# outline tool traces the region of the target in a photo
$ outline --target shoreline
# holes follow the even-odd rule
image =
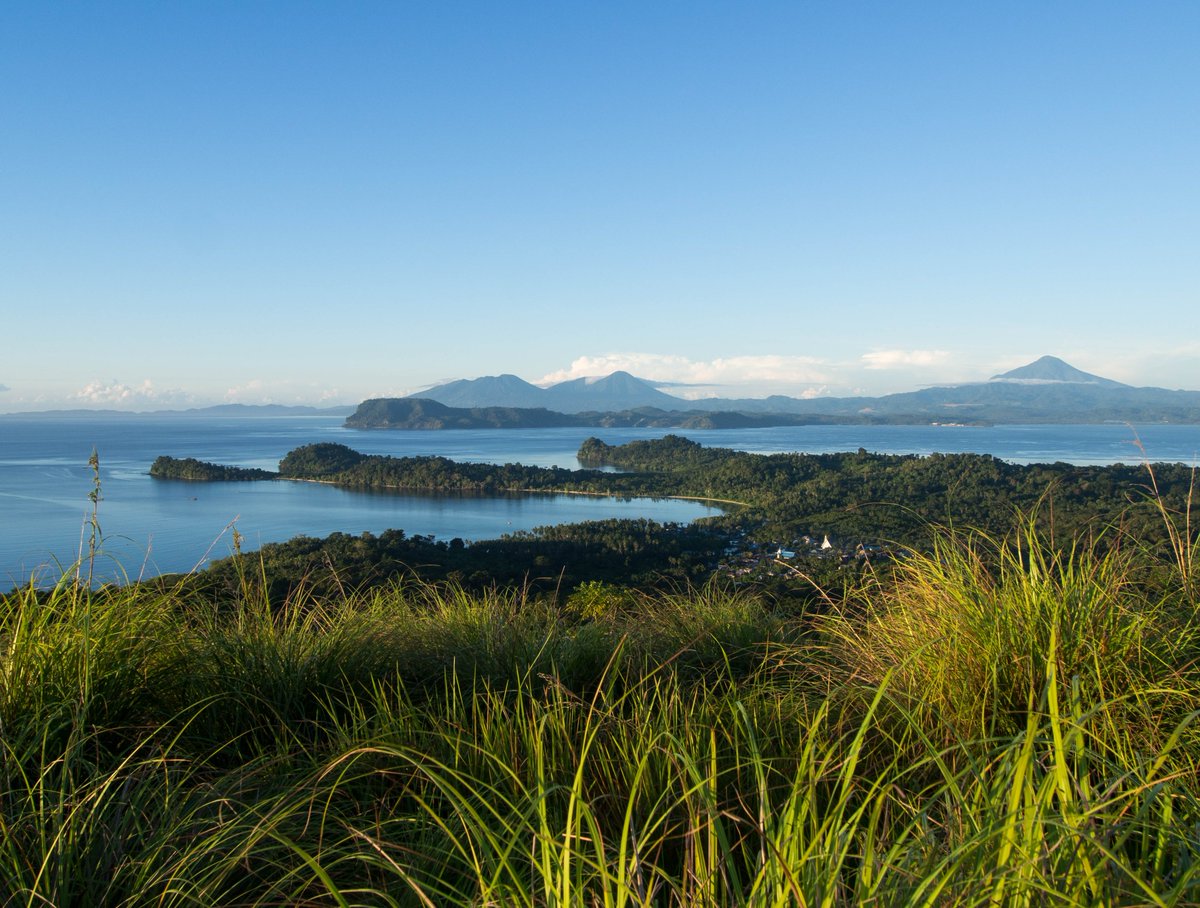
[[[327,479],[277,476],[273,479],[295,482],[307,482],[368,491],[375,490],[382,490],[434,494],[454,493],[459,494],[467,493],[483,496],[499,493],[518,494],[572,495],[634,499],[697,501],[748,508],[753,507],[750,503],[733,500],[691,495],[640,495],[610,492],[564,489],[537,489],[523,488],[494,490],[490,492],[473,489],[442,489],[422,487],[383,485],[361,486]]]

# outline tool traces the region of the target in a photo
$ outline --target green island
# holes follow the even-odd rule
[[[1180,905],[1200,903],[1200,544],[1194,510],[1195,471],[1181,465],[1018,466],[981,455],[751,455],[670,437],[613,447],[589,438],[578,471],[365,455],[338,444],[304,445],[263,475],[163,456],[152,471],[162,481],[292,480],[467,494],[562,491],[633,496],[694,496],[731,503],[723,515],[683,526],[619,520],[550,528],[468,544],[394,532],[295,539],[232,556],[199,573],[93,587],[87,560],[50,589],[19,587],[0,598],[0,903],[34,905],[996,905]],[[102,499],[91,542],[102,553]]]
[[[266,470],[218,465],[193,458],[173,458],[166,456],[160,456],[151,464],[150,475],[156,478],[167,478],[191,481],[251,481],[276,478],[278,474]]]

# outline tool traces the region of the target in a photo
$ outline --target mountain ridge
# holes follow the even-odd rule
[[[1026,365],[992,377],[988,381],[936,386],[878,396],[798,398],[779,395],[762,398],[709,398],[689,401],[663,392],[652,383],[623,371],[596,378],[576,379],[542,388],[510,375],[453,382],[410,395],[459,407],[538,407],[569,414],[628,411],[649,407],[668,412],[770,414],[811,417],[826,421],[841,419],[850,422],[875,421],[921,423],[949,422],[984,423],[1061,422],[1070,423],[1116,421],[1200,423],[1200,392],[1133,386],[1080,370],[1049,354]],[[523,393],[519,401],[507,395],[506,388],[517,388]]]

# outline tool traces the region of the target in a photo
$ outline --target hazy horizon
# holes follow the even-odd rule
[[[324,409],[345,409],[354,407],[368,398],[342,403],[292,404],[275,404],[269,403],[247,404],[243,402],[200,403],[181,407],[137,408],[132,406],[51,407],[40,411],[0,411],[0,415],[19,415],[23,412],[92,411],[100,412],[125,411],[132,413],[147,413],[193,409],[206,409],[223,406],[271,406],[314,407]],[[680,399],[681,403],[701,404],[707,399],[734,396],[714,391],[714,386],[703,384],[690,384],[666,381],[658,382],[635,375],[640,380],[645,381],[656,389]],[[516,376],[537,386],[545,388],[560,383],[579,379],[600,380],[614,373],[594,374],[596,375],[565,377],[551,376],[551,380],[531,381],[524,376]],[[422,390],[432,390],[447,383],[499,377],[500,376],[475,376],[427,385],[410,392],[393,396],[419,396]],[[968,384],[972,382],[952,383],[925,384],[918,387],[897,389],[899,392],[912,391],[943,385]],[[1054,379],[1005,379],[1003,381],[1038,384],[1043,382],[1056,383]],[[812,398],[817,397],[840,397],[861,395],[809,394],[791,396]],[[751,398],[764,398],[774,391],[766,394],[746,394],[737,396]],[[997,376],[990,376],[979,381],[991,380]],[[1193,388],[1165,390],[1198,390]],[[499,375],[516,373],[506,372]]]
[[[1200,387],[1200,80],[1194,75],[1200,4],[1154,0],[1143,4],[1018,2],[989,8],[957,3],[430,4],[7,4],[0,8],[0,106],[8,124],[0,176],[5,355],[0,362],[0,412],[80,408],[183,409],[223,403],[337,405],[415,392],[450,380],[512,372],[536,384],[627,371],[681,393],[729,397],[873,395],[985,379],[1051,352],[1080,369],[1137,386]]]

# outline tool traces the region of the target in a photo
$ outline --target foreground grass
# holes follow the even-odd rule
[[[976,905],[1174,905],[1200,902],[1199,631],[1189,560],[1176,560],[1167,579],[1146,554],[1053,549],[1030,533],[1005,541],[951,538],[818,618],[773,613],[753,597],[715,588],[652,597],[593,587],[584,606],[412,584],[321,601],[268,602],[248,576],[237,606],[220,608],[147,586],[89,592],[67,581],[48,594],[20,589],[0,603],[0,903],[7,905]]]

